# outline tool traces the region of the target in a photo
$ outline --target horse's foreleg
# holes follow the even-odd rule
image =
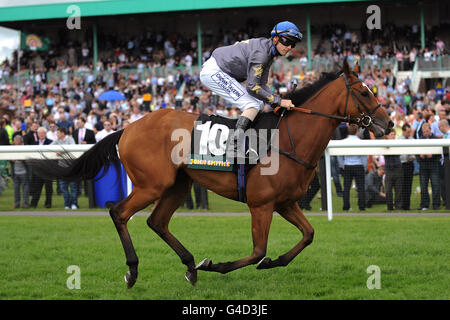
[[[277,210],[280,215],[295,226],[299,228],[303,235],[301,241],[293,248],[285,254],[280,256],[276,260],[272,261],[269,257],[264,259],[258,264],[258,269],[264,269],[288,265],[301,251],[313,241],[314,233],[314,229],[308,221],[298,206],[297,201],[291,205]]]
[[[181,260],[188,268],[185,278],[193,285],[195,285],[197,278],[197,271],[195,268],[194,256],[169,232],[168,226],[171,218],[176,209],[182,204],[187,194],[191,188],[192,181],[183,171],[179,171],[174,185],[165,191],[163,195],[156,205],[147,221],[148,226],[153,230],[174,250]]]
[[[197,265],[196,269],[207,271],[219,272],[224,274],[231,271],[253,264],[260,262],[265,256],[266,253],[268,236],[273,214],[273,206],[268,205],[262,207],[254,208],[250,208],[252,216],[252,227],[253,249],[252,254],[249,256],[236,261],[213,264],[210,259],[205,259]]]
[[[132,192],[128,197],[112,208],[110,210],[110,215],[114,223],[117,230],[125,252],[126,259],[126,263],[129,267],[129,270],[125,276],[125,281],[129,289],[135,284],[138,274],[138,260],[127,226],[128,220],[138,211],[149,205],[152,200],[146,192],[134,187]]]

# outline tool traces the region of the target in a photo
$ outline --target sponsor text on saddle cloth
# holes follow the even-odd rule
[[[238,187],[240,190],[240,201],[246,202],[245,195],[245,176],[253,166],[257,164],[259,160],[265,156],[270,149],[271,138],[279,121],[279,116],[271,112],[269,113],[260,113],[253,122],[250,129],[245,132],[245,159],[237,158],[233,151],[233,131],[237,120],[215,115],[209,116],[205,114],[201,114],[194,124],[192,134],[190,158],[188,164],[188,168],[205,170],[232,171],[238,174]],[[244,168],[243,172],[239,172],[239,167]]]

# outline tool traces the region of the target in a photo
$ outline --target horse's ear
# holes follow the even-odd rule
[[[351,71],[349,65],[347,61],[347,57],[344,58],[343,66],[343,70],[346,75],[346,76],[350,77],[351,75]]]
[[[356,61],[353,71],[354,73],[359,74],[361,70],[360,69],[359,63],[360,62]]]

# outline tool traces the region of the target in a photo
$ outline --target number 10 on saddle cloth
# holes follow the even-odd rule
[[[188,167],[194,169],[214,170],[223,171],[236,171],[234,164],[244,164],[249,169],[259,162],[260,157],[265,157],[270,147],[270,138],[271,130],[266,130],[270,127],[274,128],[274,122],[272,119],[262,128],[259,124],[268,122],[266,118],[264,121],[256,121],[262,119],[255,119],[254,124],[258,126],[248,130],[245,134],[246,138],[244,155],[245,153],[245,158],[236,158],[233,148],[233,131],[237,120],[214,115],[209,116],[202,113],[194,124],[191,143],[191,152]]]

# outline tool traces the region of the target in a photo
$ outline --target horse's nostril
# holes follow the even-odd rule
[[[389,134],[392,130],[394,126],[394,124],[392,120],[389,120],[387,127],[385,129],[385,135]]]
[[[385,135],[389,134],[392,130],[393,126],[393,122],[391,121],[390,121],[387,128],[385,130]]]
[[[394,126],[394,124],[392,120],[390,120],[388,126],[388,128],[393,128]]]

